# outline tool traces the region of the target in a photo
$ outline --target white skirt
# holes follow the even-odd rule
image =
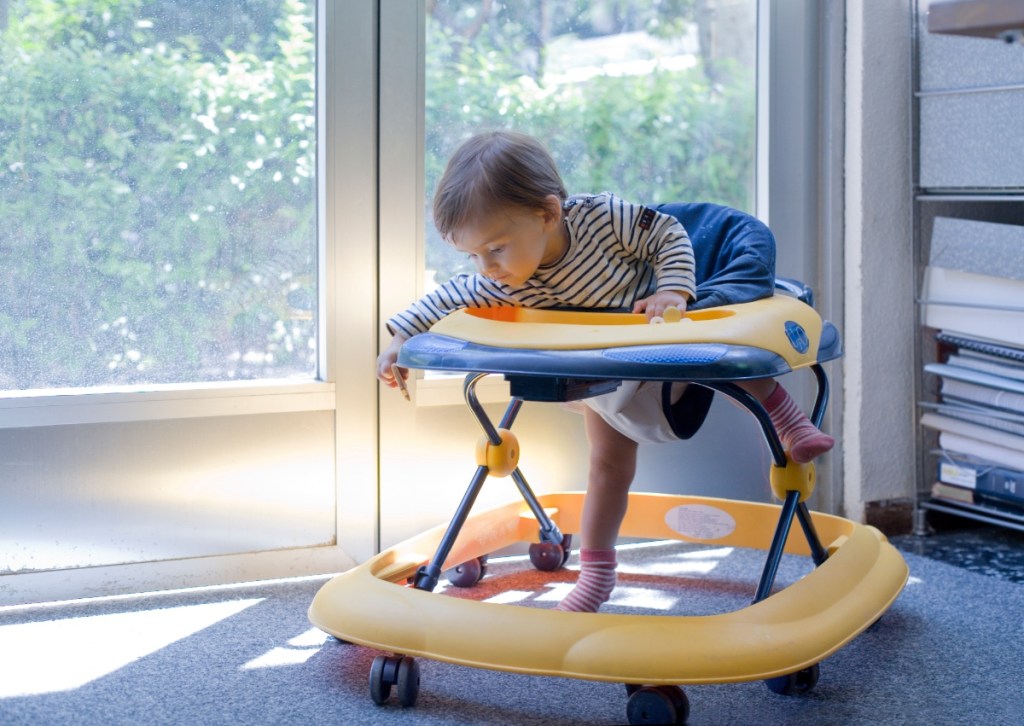
[[[623,381],[616,391],[586,399],[583,403],[599,414],[608,424],[628,438],[639,443],[663,443],[679,440],[666,417],[662,404],[662,381]],[[671,403],[677,402],[687,387],[687,383],[672,383]]]

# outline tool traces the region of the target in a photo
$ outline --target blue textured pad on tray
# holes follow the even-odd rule
[[[436,353],[440,354],[462,350],[467,347],[468,343],[467,341],[451,338],[446,336],[428,335],[416,336],[416,344],[419,352],[427,354]]]
[[[677,345],[643,346],[606,349],[603,352],[604,357],[615,360],[641,363],[664,364],[681,364],[712,363],[721,359],[727,353],[727,346],[718,344],[707,345],[681,344]]]

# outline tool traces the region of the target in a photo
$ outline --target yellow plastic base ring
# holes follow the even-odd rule
[[[459,599],[402,586],[406,579],[431,557],[446,528],[441,526],[393,547],[323,585],[309,608],[311,623],[338,638],[375,649],[501,671],[611,682],[659,685],[725,683],[768,679],[811,667],[836,651],[877,620],[900,594],[909,572],[900,554],[877,529],[831,515],[812,513],[813,523],[832,556],[805,577],[756,604],[731,613],[692,617],[573,613]],[[771,539],[780,508],[774,505],[709,498],[632,493],[621,535],[766,549]],[[537,522],[523,503],[515,502],[468,518],[445,568],[518,542],[537,540]],[[578,532],[583,492],[546,495],[540,501],[564,533]],[[800,528],[793,528],[785,546],[788,553],[809,554]]]

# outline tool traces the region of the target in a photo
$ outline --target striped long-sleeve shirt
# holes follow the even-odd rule
[[[675,290],[692,300],[696,297],[694,254],[688,235],[676,219],[643,206],[629,203],[609,193],[569,197],[565,204],[565,215],[570,241],[566,253],[555,263],[540,268],[522,286],[511,286],[493,281],[480,274],[465,274],[454,277],[388,321],[388,330],[408,337],[424,332],[452,311],[468,307],[516,306],[542,308],[564,307],[583,308],[631,308],[636,301],[661,290]]]

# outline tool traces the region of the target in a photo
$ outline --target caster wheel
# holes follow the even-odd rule
[[[627,686],[627,691],[633,689],[626,706],[628,723],[632,725],[643,724],[661,724],[678,725],[685,724],[689,714],[689,704],[684,692],[677,686]]]
[[[535,568],[541,571],[553,571],[561,568],[567,560],[571,551],[571,535],[564,535],[561,544],[546,542],[532,543],[529,548],[529,555],[531,562]]]
[[[688,699],[683,689],[678,686],[673,686],[662,686],[658,688],[666,693],[673,702],[676,709],[676,719],[675,724],[685,724],[688,718],[690,709]]]
[[[373,702],[377,705],[382,705],[387,701],[390,695],[393,679],[394,665],[389,657],[381,655],[375,657],[371,665],[369,677],[370,695]]]
[[[568,560],[572,550],[572,534],[563,535],[562,544],[563,554],[561,563],[563,567]]]
[[[418,663],[412,657],[378,655],[371,664],[369,680],[371,698],[376,705],[382,705],[387,702],[393,686],[396,686],[398,698],[402,706],[409,707],[414,705],[418,696],[420,679]]]
[[[819,679],[820,671],[819,663],[793,673],[765,680],[765,684],[772,692],[782,695],[800,695],[808,692],[813,689]]]
[[[419,693],[420,677],[420,670],[418,662],[411,657],[405,657],[400,660],[397,669],[396,694],[402,707],[411,707],[415,705]]]
[[[481,557],[466,561],[448,570],[444,573],[446,578],[451,585],[462,588],[467,588],[476,585],[482,578],[486,572],[486,557]]]

